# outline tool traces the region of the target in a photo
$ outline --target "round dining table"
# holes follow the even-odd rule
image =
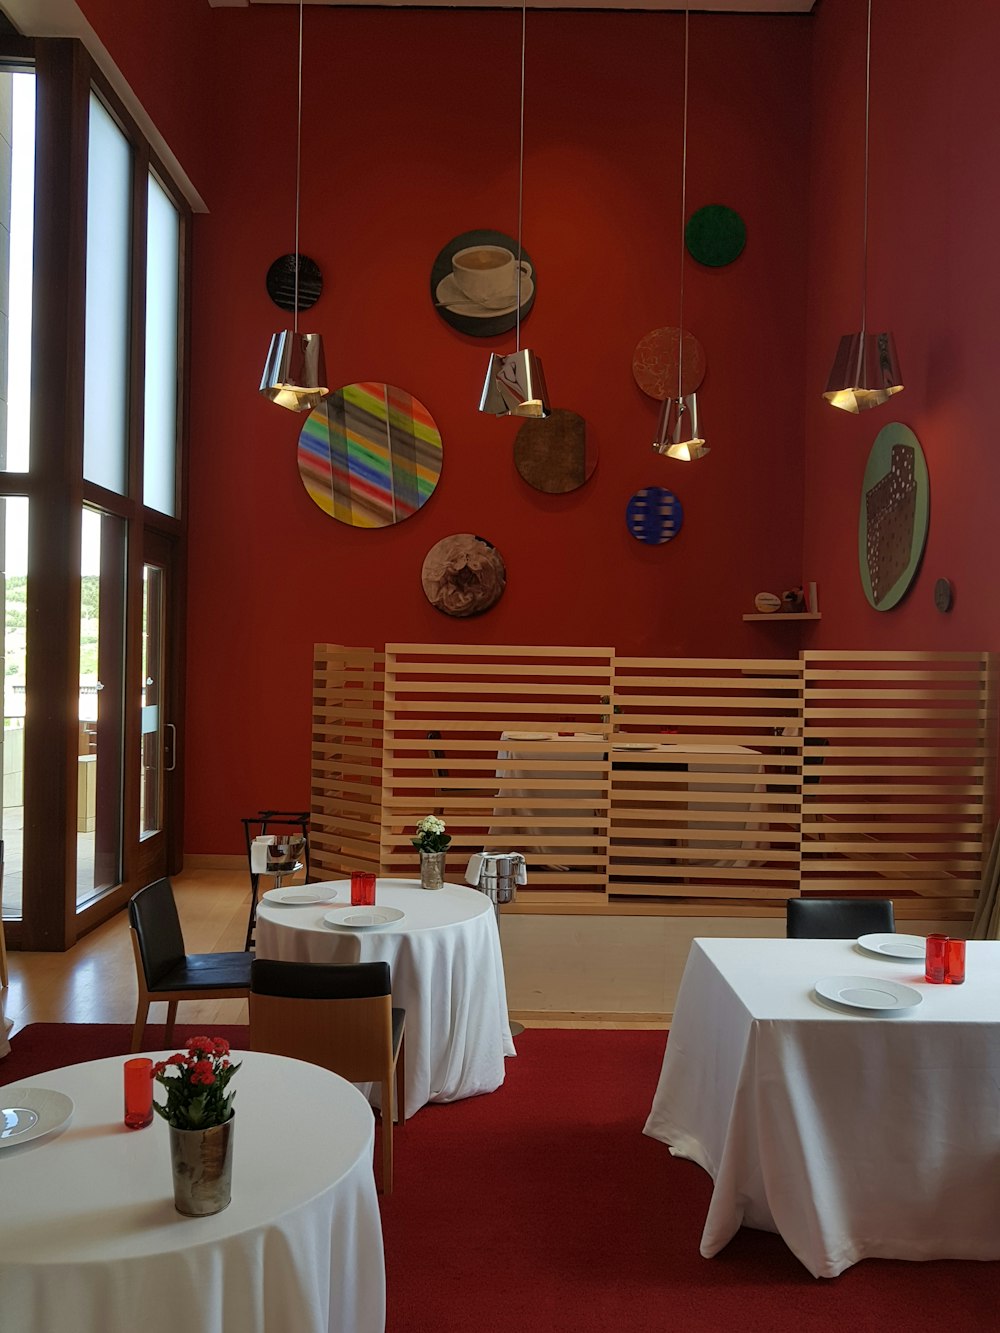
[[[385,1321],[385,1273],[381,1226],[373,1169],[374,1120],[368,1103],[349,1082],[318,1066],[264,1053],[233,1052],[241,1066],[230,1086],[236,1091],[232,1201],[220,1214],[187,1218],[174,1209],[168,1126],[159,1116],[139,1131],[124,1128],[123,1109],[123,1056],[87,1062],[33,1076],[25,1085],[66,1094],[73,1103],[67,1127],[0,1150],[4,1205],[0,1213],[0,1326],[14,1333],[118,1333],[139,1328],[144,1333],[289,1333],[383,1333]],[[0,1087],[0,1106],[10,1106],[13,1088]]]
[[[428,1102],[448,1102],[493,1091],[503,1083],[505,1057],[516,1055],[509,1025],[503,964],[494,906],[487,895],[463,885],[446,883],[440,890],[424,890],[416,880],[379,878],[376,883],[376,906],[399,910],[403,914],[392,923],[360,928],[349,926],[350,880],[338,880],[301,886],[330,899],[317,905],[284,904],[266,896],[257,909],[256,952],[258,957],[308,963],[351,963],[385,960],[390,966],[394,1006],[405,1009],[405,1097],[407,1118]],[[367,1096],[377,1105],[378,1085],[366,1089]]]

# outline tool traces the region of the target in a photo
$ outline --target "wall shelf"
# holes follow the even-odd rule
[[[776,612],[772,613],[748,613],[743,615],[742,620],[747,621],[815,621],[820,619],[822,613],[818,612],[783,613]]]

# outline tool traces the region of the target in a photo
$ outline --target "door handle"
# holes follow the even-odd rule
[[[176,768],[176,725],[168,722],[163,725],[171,732],[171,743],[170,750],[171,762],[164,766],[164,771],[168,773],[173,772]]]

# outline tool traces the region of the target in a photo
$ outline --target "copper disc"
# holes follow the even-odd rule
[[[593,473],[597,461],[596,448],[588,439],[585,419],[580,415],[564,409],[555,408],[548,418],[525,421],[514,440],[514,464],[523,480],[537,490],[553,494],[570,492],[585,484]]]
[[[651,331],[640,340],[635,349],[632,362],[633,375],[642,392],[660,401],[677,396],[686,396],[696,392],[705,376],[706,359],[703,347],[691,333],[685,331],[683,337],[683,367],[680,390],[678,395],[678,361],[680,342],[680,329],[668,326]]]

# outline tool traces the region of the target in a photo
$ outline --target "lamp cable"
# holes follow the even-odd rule
[[[524,144],[525,70],[526,32],[526,0],[522,0],[521,13],[520,105],[517,233],[518,245],[516,284],[515,351],[520,352],[521,277],[523,264],[522,241]]]
[[[303,0],[299,0],[298,59],[297,114],[296,153],[294,282],[294,332],[298,334],[300,258],[299,248],[301,156],[302,102],[303,30]]]

